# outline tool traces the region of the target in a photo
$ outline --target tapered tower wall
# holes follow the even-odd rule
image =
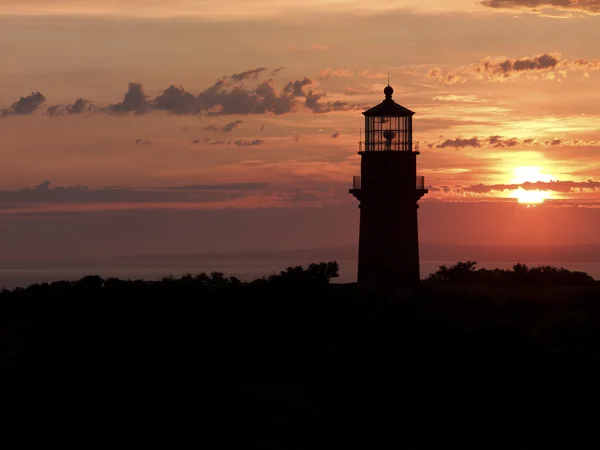
[[[388,151],[374,152],[366,151],[361,153],[362,159],[361,163],[360,218],[359,253],[358,282],[364,285],[380,287],[417,284],[420,279],[418,234],[417,201],[420,196],[416,184],[416,153],[411,151]]]

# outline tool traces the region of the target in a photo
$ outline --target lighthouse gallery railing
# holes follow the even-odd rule
[[[352,189],[355,190],[361,190],[362,186],[362,180],[361,176],[354,176],[353,178]],[[417,176],[416,179],[416,189],[419,190],[423,190],[425,189],[425,185],[424,176]]]

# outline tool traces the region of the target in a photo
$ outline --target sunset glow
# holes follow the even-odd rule
[[[536,204],[543,203],[547,199],[551,198],[551,194],[547,191],[540,191],[536,190],[532,191],[528,191],[521,188],[517,189],[518,190],[513,190],[511,194],[511,198],[516,198],[518,201],[518,203],[525,204]]]
[[[357,141],[365,121],[361,113],[382,101],[389,74],[396,102],[414,112],[414,141],[419,143],[418,175],[424,176],[428,195],[419,203],[423,229],[420,236],[424,241],[459,241],[487,229],[484,241],[527,243],[534,234],[510,233],[489,217],[503,217],[505,205],[547,203],[535,213],[561,207],[558,222],[573,220],[569,208],[585,209],[589,223],[598,223],[600,211],[600,49],[600,16],[581,2],[548,2],[543,14],[532,11],[531,2],[413,1],[312,0],[302,3],[286,0],[172,0],[95,1],[39,0],[0,1],[0,144],[0,229],[5,235],[0,250],[10,255],[29,251],[26,223],[50,224],[72,214],[94,238],[80,243],[82,251],[104,233],[108,243],[101,249],[120,253],[130,238],[113,244],[106,233],[111,226],[154,246],[164,238],[166,224],[184,224],[173,215],[208,210],[218,218],[237,210],[242,218],[259,210],[284,210],[295,222],[308,224],[332,210],[340,222],[326,240],[347,239],[340,229],[357,220],[358,209],[348,190],[361,169]],[[293,237],[282,237],[284,247],[311,246],[316,234],[300,231]],[[427,229],[428,223],[454,223],[457,231],[440,236]],[[99,226],[101,219],[130,210],[133,218]],[[254,247],[257,240],[241,229],[236,246]],[[269,237],[274,225],[266,221],[256,228]],[[227,222],[215,219],[206,235]],[[354,242],[355,231],[345,230],[348,242]],[[319,223],[318,230],[329,230],[330,223]],[[458,202],[466,208],[460,215],[455,212]],[[150,222],[140,218],[146,214],[156,214]],[[479,208],[484,203],[492,208],[484,213]],[[156,225],[155,234],[141,232]],[[190,231],[198,225],[190,219]]]

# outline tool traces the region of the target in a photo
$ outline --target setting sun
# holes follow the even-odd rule
[[[551,198],[551,194],[547,191],[543,191],[537,190],[530,191],[520,188],[511,192],[511,198],[517,198],[518,203],[527,204],[536,204],[543,203],[547,199]]]
[[[527,182],[533,183],[538,181],[547,182],[554,180],[552,176],[543,173],[541,168],[538,166],[521,166],[514,169],[514,176],[511,180],[511,183],[516,184],[521,184]],[[553,198],[551,192],[543,190],[527,190],[521,187],[511,191],[510,198],[515,198],[520,204],[538,204],[542,203],[547,199]]]

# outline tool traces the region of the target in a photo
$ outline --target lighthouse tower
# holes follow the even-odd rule
[[[393,90],[391,86],[384,88],[385,101],[364,112],[365,120],[365,136],[358,153],[361,157],[361,175],[354,177],[351,193],[359,200],[360,216],[358,283],[369,287],[390,287],[416,285],[420,280],[417,208],[419,199],[429,192],[424,187],[424,177],[418,176],[416,159],[419,152],[413,151],[412,128],[412,118],[415,113],[392,101]]]

